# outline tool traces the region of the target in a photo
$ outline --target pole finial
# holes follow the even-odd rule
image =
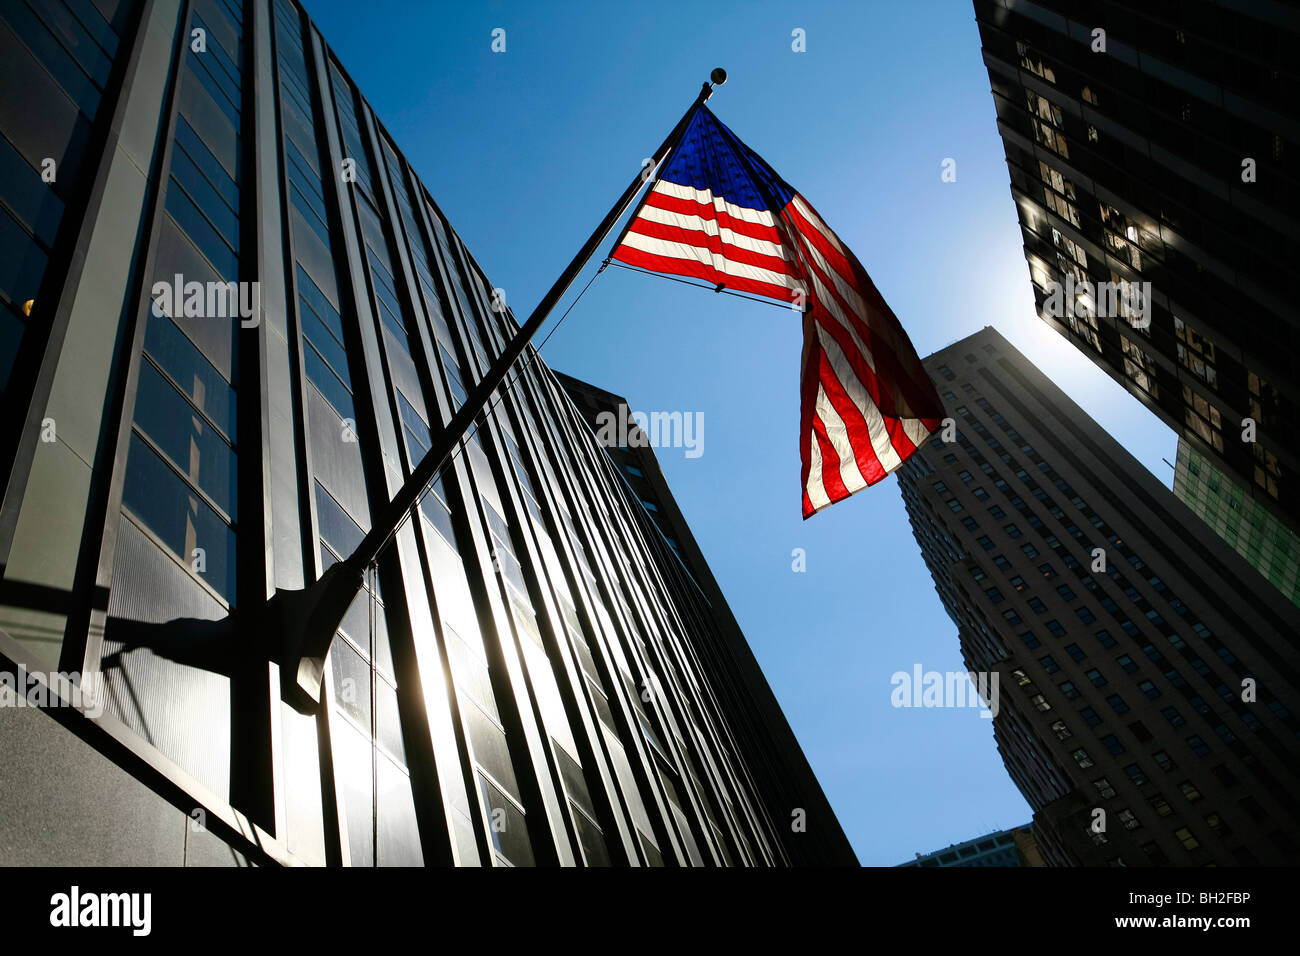
[[[713,85],[718,86],[723,85],[727,79],[727,73],[723,68],[720,67],[713,69],[710,75],[710,80]]]

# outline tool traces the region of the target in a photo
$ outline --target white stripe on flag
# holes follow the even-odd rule
[[[661,180],[654,186],[653,191],[677,198],[713,206],[716,211],[724,212],[730,217],[769,227],[776,228],[776,218],[771,211],[740,206],[729,202],[724,197],[715,197],[711,191],[698,189]]]
[[[717,220],[694,215],[689,216],[647,204],[641,208],[637,218],[693,231],[701,231],[708,235],[720,237],[724,243],[764,255],[788,261],[793,261],[785,245],[754,238],[738,233],[727,227],[719,227]]]
[[[840,477],[847,490],[851,493],[868,485],[857,465],[853,447],[845,425],[819,380],[819,386],[815,414],[822,422],[825,427],[827,435],[840,459],[839,466]]]
[[[882,414],[853,370],[838,343],[824,328],[818,325],[817,329],[819,340],[835,375],[850,400],[863,416],[867,426],[872,448],[879,463],[887,474],[902,464],[902,460],[892,445]]]
[[[804,284],[792,276],[734,261],[723,255],[715,255],[706,248],[689,244],[661,239],[630,231],[624,236],[623,244],[650,254],[672,258],[697,261],[709,265],[723,274],[765,283],[792,290],[801,290]]]
[[[901,419],[903,431],[917,448],[928,439],[933,432],[919,419],[913,418],[906,418]]]
[[[806,488],[805,488],[814,511],[819,511],[831,504],[829,497],[825,490],[823,478],[823,462],[816,427],[809,429],[808,439],[810,444],[810,468]]]

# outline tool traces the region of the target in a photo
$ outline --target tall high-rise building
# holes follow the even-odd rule
[[[1250,496],[1220,465],[1218,461],[1196,450],[1185,439],[1179,438],[1177,449],[1173,487],[1174,494],[1295,604],[1300,605],[1300,537],[1271,512]]]
[[[749,764],[768,768],[755,779],[768,805],[791,807],[803,827],[805,818],[819,820],[799,845],[809,852],[809,861],[852,863],[855,859],[805,756],[794,735],[664,477],[651,438],[684,454],[703,453],[703,425],[691,423],[692,412],[649,412],[649,435],[636,424],[635,413],[624,398],[558,372],[557,378],[610,457],[628,496],[643,507],[646,539],[657,547],[663,568],[677,578],[681,593],[697,604],[703,626],[692,637],[728,713],[736,717],[736,741]]]
[[[917,540],[947,612],[956,624],[963,657],[970,671],[997,676],[994,736],[1008,772],[1034,811],[1034,836],[1050,865],[1278,864],[1300,860],[1300,612],[991,327],[927,357],[924,364],[941,391],[953,428],[900,471],[900,485]]]
[[[1104,0],[976,0],[974,5],[1040,317],[1171,426],[1193,450],[1215,461],[1254,500],[1300,531],[1300,314],[1294,295],[1300,270],[1300,60],[1300,10],[1283,2],[1221,3],[1210,0],[1146,4]]]
[[[0,293],[3,406],[0,429],[0,842],[6,863],[149,864],[774,865],[855,860],[813,777],[770,779],[802,758],[787,729],[742,706],[728,675],[753,661],[741,644],[715,639],[716,619],[555,378],[533,352],[373,564],[329,648],[319,707],[297,694],[301,662],[285,639],[279,602],[349,555],[518,325],[325,41],[293,0],[13,0],[0,8]]]

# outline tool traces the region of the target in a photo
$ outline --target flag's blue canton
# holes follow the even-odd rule
[[[741,207],[767,210],[779,215],[795,194],[795,190],[780,178],[765,161],[751,151],[706,107],[700,107],[660,178],[676,184],[709,191],[715,196]]]

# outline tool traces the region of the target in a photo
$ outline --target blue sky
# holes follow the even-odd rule
[[[862,261],[923,355],[992,324],[1169,485],[1176,436],[1037,318],[972,7],[967,0],[868,2],[447,3],[305,0],[308,12],[521,322],[691,101],[712,67],[726,67],[731,78],[709,102],[714,112],[811,202]],[[935,595],[893,477],[804,523],[800,517],[798,426],[799,322],[794,313],[641,275],[608,269],[548,343],[542,355],[551,366],[627,397],[633,409],[703,413],[704,454],[688,459],[681,448],[659,450],[667,479],[862,863],[883,866],[1031,818],[995,750],[990,722],[971,710],[892,709],[890,677],[898,669],[962,670],[955,629]],[[939,179],[944,158],[956,160],[956,183]],[[794,548],[806,550],[807,572],[791,571]],[[495,28],[505,29],[506,52],[490,51]],[[794,29],[804,30],[806,52],[792,51]]]

